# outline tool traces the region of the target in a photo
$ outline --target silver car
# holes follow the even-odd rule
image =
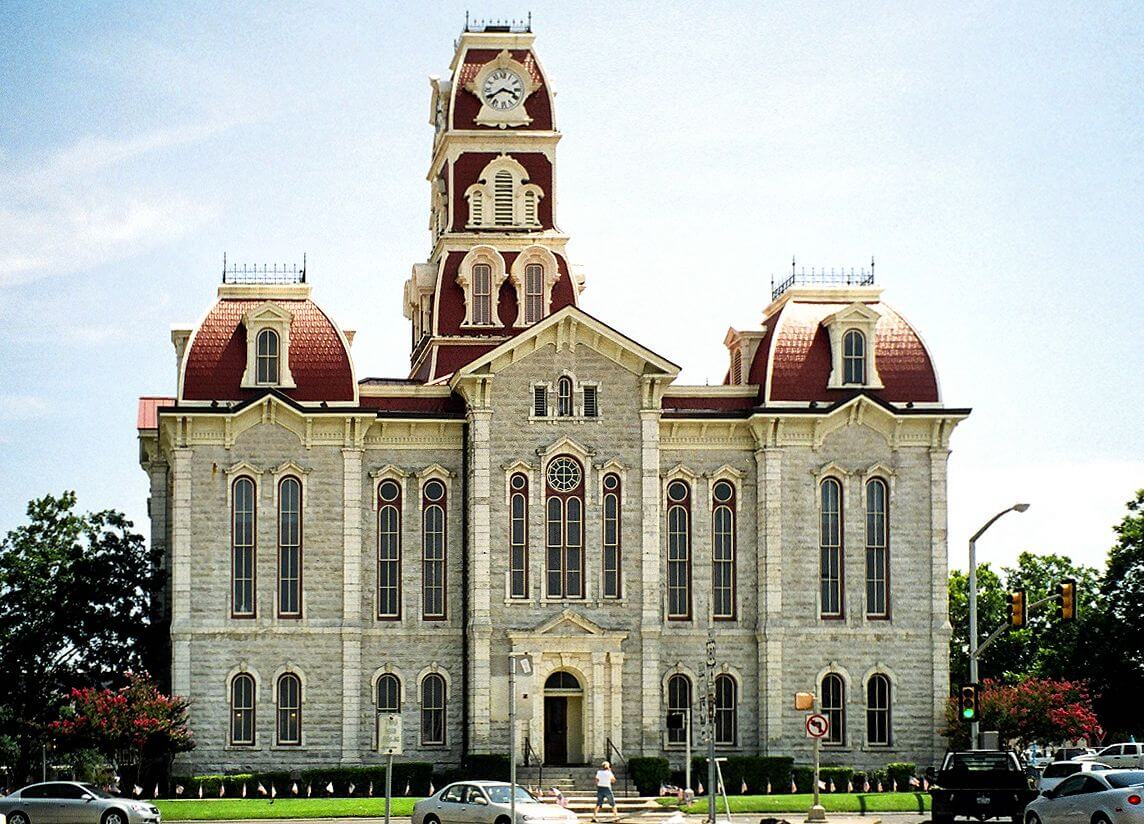
[[[1038,783],[1038,789],[1042,791],[1056,787],[1066,778],[1072,775],[1083,772],[1098,772],[1113,769],[1110,765],[1092,761],[1082,761],[1060,760],[1047,765],[1042,773]]]
[[[411,824],[511,824],[510,810],[511,786],[508,782],[490,781],[469,781],[450,784],[435,794],[416,803],[413,810]],[[560,806],[539,801],[519,784],[516,788],[516,824],[574,824],[577,820],[574,813]]]
[[[1081,772],[1068,777],[1053,789],[1046,790],[1025,808],[1025,824],[1144,824],[1144,770],[1114,770],[1098,772]]]
[[[6,815],[8,824],[161,824],[160,811],[151,802],[120,798],[89,784],[59,781],[33,784],[0,798],[0,814]]]

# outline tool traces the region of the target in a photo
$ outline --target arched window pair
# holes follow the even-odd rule
[[[443,745],[445,741],[446,697],[446,684],[442,674],[430,673],[422,679],[420,691],[421,741],[422,745]],[[378,678],[376,690],[377,702],[377,714],[401,714],[401,684],[397,675],[386,673]]]
[[[546,484],[545,520],[546,524],[545,550],[546,582],[546,597],[561,599],[581,599],[585,597],[584,552],[584,473],[581,463],[570,455],[556,456],[548,465],[545,476]]]
[[[690,484],[681,480],[673,480],[667,486],[667,604],[669,620],[690,620],[692,612],[692,492]],[[711,528],[712,568],[711,605],[713,618],[717,620],[734,620],[737,614],[736,535],[736,494],[734,485],[726,480],[719,480],[712,485],[712,517]]]
[[[302,613],[302,488],[300,480],[293,476],[287,476],[278,483],[278,537],[277,613],[279,617],[300,617]],[[255,582],[256,578],[256,489],[253,479],[243,476],[235,480],[232,489],[231,538],[232,571],[231,576],[231,609],[233,617],[254,617],[256,608]]]
[[[865,485],[865,560],[866,618],[871,619],[888,618],[890,614],[889,573],[888,486],[883,478],[871,478]],[[842,522],[843,503],[842,486],[838,478],[828,477],[820,484],[820,616],[824,618],[842,618],[844,609],[843,527]]]
[[[866,744],[873,746],[889,746],[892,742],[891,719],[891,686],[889,678],[885,674],[877,673],[869,678],[866,685]],[[823,744],[842,746],[846,745],[846,690],[844,678],[836,673],[829,673],[823,677],[820,690],[821,711],[829,720],[829,729]]]
[[[737,710],[738,686],[733,676],[725,672],[716,676],[714,684],[715,696],[715,744],[725,746],[735,746],[737,742]],[[668,745],[685,744],[687,735],[687,723],[694,713],[692,701],[692,683],[687,675],[676,673],[668,679],[667,686],[668,710],[669,714],[683,714],[685,725],[681,728],[668,727]]]
[[[446,577],[447,545],[446,514],[446,487],[440,480],[432,479],[423,484],[421,498],[421,568],[422,588],[421,611],[423,619],[439,620],[447,618]],[[377,619],[382,620],[396,620],[401,618],[401,569],[402,497],[401,486],[397,481],[385,479],[378,486],[377,600]]]
[[[289,672],[281,675],[275,686],[276,715],[275,744],[281,746],[300,745],[302,741],[302,688],[299,676]],[[231,720],[230,731],[230,743],[234,746],[251,746],[255,744],[256,685],[253,676],[248,673],[239,673],[232,679],[230,687]]]

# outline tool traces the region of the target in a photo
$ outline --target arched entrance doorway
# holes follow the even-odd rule
[[[583,747],[583,687],[572,673],[562,670],[553,673],[547,678],[544,687],[544,760],[547,765],[579,764],[584,762]]]

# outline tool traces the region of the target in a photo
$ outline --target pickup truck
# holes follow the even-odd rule
[[[1081,761],[1095,761],[1107,764],[1116,769],[1144,769],[1144,745],[1135,742],[1109,745],[1095,754],[1077,756],[1072,760]]]
[[[947,753],[930,791],[932,804],[932,824],[950,824],[955,817],[973,818],[983,821],[990,818],[1007,818],[1016,824],[1022,823],[1025,806],[1038,795],[1037,790],[1031,787],[1025,771],[1014,753],[1000,750],[973,750]]]

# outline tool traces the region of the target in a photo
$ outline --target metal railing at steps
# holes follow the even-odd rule
[[[611,738],[607,737],[606,742],[606,746],[609,759],[611,759],[614,752],[615,759],[624,765],[624,797],[630,796],[629,785],[629,779],[630,771],[628,763],[620,751],[614,745]]]
[[[544,790],[543,779],[543,763],[539,755],[532,746],[530,737],[526,736],[524,739],[524,766],[530,767],[534,758],[538,769],[538,780],[537,782],[539,791],[543,794]]]

